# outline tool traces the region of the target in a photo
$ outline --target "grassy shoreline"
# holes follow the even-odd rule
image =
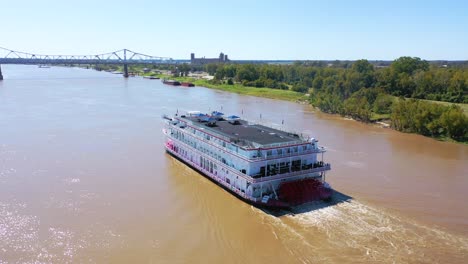
[[[160,74],[155,76],[162,78],[175,80],[183,82],[191,82],[197,86],[200,86],[212,89],[220,90],[238,94],[254,96],[272,99],[283,100],[297,102],[307,101],[308,97],[301,93],[288,90],[283,90],[267,88],[261,88],[244,86],[240,84],[235,84],[231,85],[225,84],[211,84],[208,80],[189,78],[191,77],[174,77],[167,75]]]

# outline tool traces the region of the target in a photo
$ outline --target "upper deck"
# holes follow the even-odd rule
[[[300,135],[257,124],[250,123],[237,117],[234,119],[225,119],[221,117],[217,117],[202,115],[181,115],[178,119],[192,126],[215,136],[220,137],[241,147],[250,148],[271,147],[283,145],[289,145],[305,143],[308,140],[303,139]]]

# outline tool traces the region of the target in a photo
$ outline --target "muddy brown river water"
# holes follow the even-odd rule
[[[72,68],[2,65],[5,80],[0,81],[0,263],[466,263],[468,259],[468,146],[442,142],[416,135],[402,133],[316,112],[308,106],[287,102],[232,94],[199,87],[169,87],[156,80],[149,80],[136,77],[127,79],[108,73]],[[285,119],[285,128],[310,134],[328,149],[324,159],[332,164],[332,171],[327,174],[327,180],[337,191],[331,203],[316,202],[287,212],[262,211],[241,201],[164,152],[161,114],[188,110],[221,110],[226,113],[241,114],[248,119],[278,125]]]

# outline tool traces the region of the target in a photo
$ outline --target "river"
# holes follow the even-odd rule
[[[157,80],[149,80],[137,77],[125,79],[119,75],[76,68],[1,65],[5,80],[0,81],[0,263],[266,263],[462,263],[468,259],[468,207],[466,203],[468,184],[468,146],[446,142],[372,126],[317,112],[308,106],[294,103],[239,95],[198,87],[191,88],[166,86]],[[244,203],[164,152],[161,114],[189,110],[209,111],[214,109],[267,123],[280,124],[284,119],[284,127],[312,135],[328,148],[324,159],[332,164],[332,171],[327,174],[327,180],[337,191],[332,203],[317,202],[286,212],[263,211]]]

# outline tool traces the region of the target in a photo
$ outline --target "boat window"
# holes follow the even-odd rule
[[[278,155],[282,155],[283,154],[283,150],[281,149],[277,149],[277,153]]]
[[[267,153],[267,155],[268,157],[272,155],[272,150],[268,150]]]

